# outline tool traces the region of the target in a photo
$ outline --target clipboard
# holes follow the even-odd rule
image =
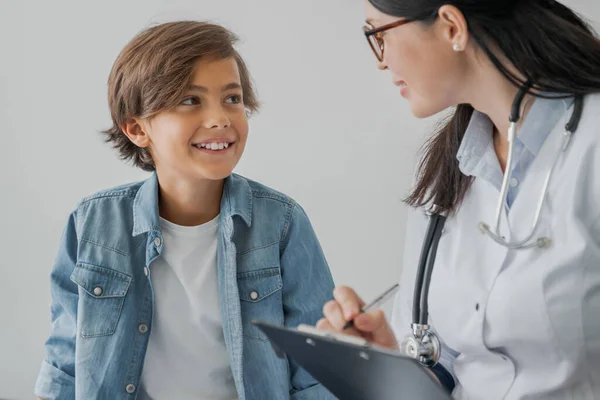
[[[335,396],[343,400],[384,400],[388,399],[399,400],[405,399],[434,400],[451,400],[451,396],[434,380],[416,360],[380,347],[369,345],[364,339],[322,331],[315,328],[302,325],[295,330],[259,321],[252,322],[267,336],[277,354],[281,357],[286,354],[302,367]]]

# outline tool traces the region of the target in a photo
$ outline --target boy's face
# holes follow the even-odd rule
[[[177,107],[160,113],[148,120],[137,120],[145,138],[141,144],[146,144],[150,151],[158,174],[162,177],[178,179],[198,179],[221,180],[230,175],[242,156],[248,135],[248,124],[238,67],[234,58],[220,60],[210,59],[198,61],[190,81],[190,85],[186,94]]]

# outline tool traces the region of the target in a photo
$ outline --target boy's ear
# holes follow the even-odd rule
[[[132,118],[127,121],[120,126],[124,134],[129,138],[132,143],[141,148],[147,148],[150,144],[150,138],[147,134],[143,125],[142,122],[136,119]]]

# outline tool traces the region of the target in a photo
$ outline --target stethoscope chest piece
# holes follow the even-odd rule
[[[405,355],[418,361],[425,367],[432,367],[436,365],[440,357],[441,345],[437,336],[430,329],[429,325],[412,324],[413,334],[407,337],[405,341],[402,344],[402,350]]]

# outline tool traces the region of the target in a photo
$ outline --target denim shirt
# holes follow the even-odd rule
[[[51,274],[51,332],[45,346],[46,354],[35,387],[36,396],[46,399],[136,399],[153,317],[152,264],[163,249],[158,210],[158,180],[155,174],[147,180],[104,191],[83,200],[69,218]],[[315,324],[321,315],[323,304],[332,298],[333,281],[323,253],[309,220],[302,208],[289,197],[237,175],[232,175],[225,180],[220,213],[217,257],[218,285],[226,347],[239,399],[327,399],[335,398],[292,360],[277,357],[266,336],[250,323],[257,320],[294,327],[301,323]]]

